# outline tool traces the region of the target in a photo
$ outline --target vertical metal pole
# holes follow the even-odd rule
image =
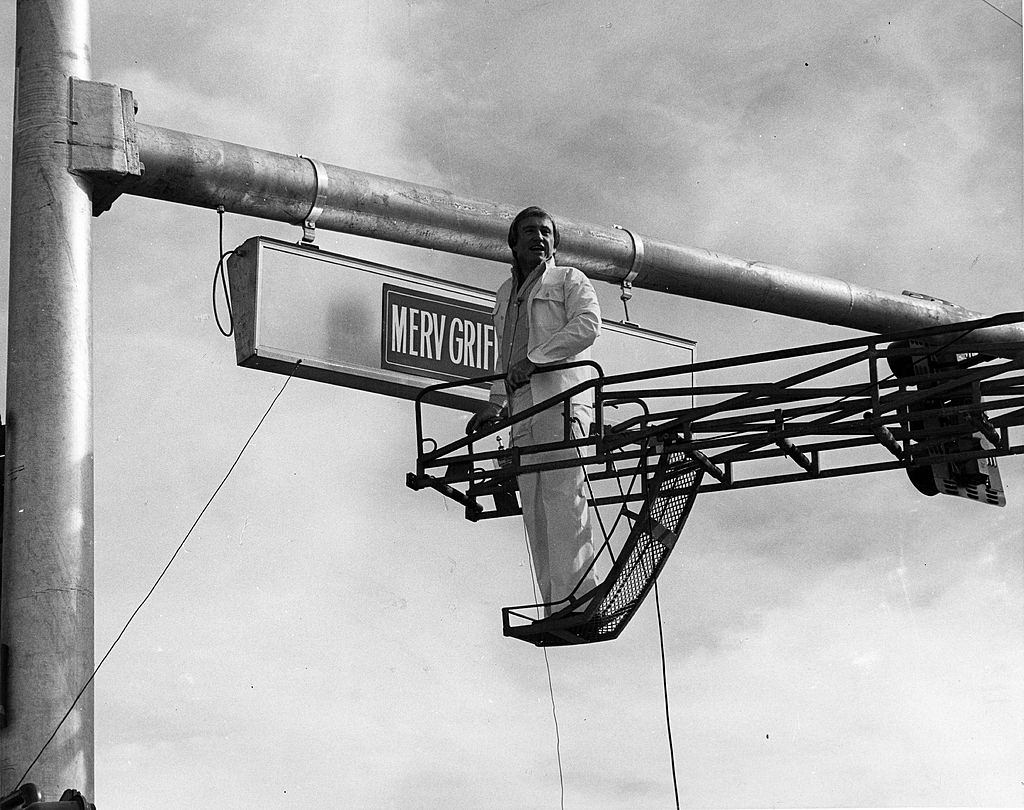
[[[7,457],[0,611],[0,640],[10,648],[4,703],[6,725],[0,732],[0,781],[4,794],[15,788],[93,671],[93,524],[91,250],[91,189],[88,180],[69,174],[69,76],[89,77],[89,0],[17,0],[15,120],[13,141],[8,372],[7,377]],[[27,776],[52,800],[69,786],[93,796],[93,703],[91,686]]]

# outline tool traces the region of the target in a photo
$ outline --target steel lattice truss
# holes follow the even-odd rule
[[[605,544],[612,570],[594,593],[575,594],[547,609],[548,617],[525,625],[523,608],[505,608],[505,633],[540,645],[595,642],[616,636],[642,601],[663,565],[698,493],[904,469],[920,492],[952,494],[999,506],[1006,504],[995,459],[1024,451],[1018,429],[1024,422],[1024,343],[983,343],[973,339],[985,327],[1024,321],[1020,312],[954,325],[850,340],[614,376],[600,374],[592,380],[471,436],[442,445],[423,434],[423,407],[433,392],[457,383],[425,388],[416,402],[418,465],[406,482],[413,489],[432,488],[464,505],[469,520],[518,514],[514,477],[523,472],[581,465],[587,472],[592,507],[616,506],[629,525],[629,535],[617,550]],[[565,441],[525,447],[479,449],[518,421],[555,405],[565,412]],[[592,389],[596,407],[594,427],[589,438],[570,439],[567,403],[572,395]],[[531,464],[537,453],[575,447],[577,458]],[[679,513],[655,519],[651,516],[668,505]]]
[[[425,389],[417,403],[418,469],[407,478],[410,488],[432,487],[466,506],[469,520],[508,514],[502,508],[488,509],[482,497],[502,491],[504,483],[519,472],[583,464],[593,479],[628,478],[643,472],[645,461],[660,455],[665,445],[694,454],[709,474],[699,491],[704,492],[950,463],[968,469],[970,462],[1023,452],[1024,446],[1012,429],[1024,424],[1024,344],[985,345],[983,354],[965,338],[985,326],[1024,320],[1017,314],[930,329],[870,337],[594,379],[474,436],[460,438],[443,446],[423,435],[421,410],[433,390],[456,385],[452,383]],[[588,388],[593,389],[597,405],[591,437],[543,445],[495,450],[476,449],[515,422]],[[797,363],[817,363],[773,382],[731,382],[661,388],[659,380],[684,376],[760,376]],[[577,447],[579,459],[545,464],[521,464],[521,456],[567,447]],[[598,503],[642,501],[643,493],[599,498]],[[607,415],[632,407],[639,412],[612,424]],[[658,408],[658,403],[687,401],[687,407]]]

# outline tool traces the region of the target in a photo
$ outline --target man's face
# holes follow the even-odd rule
[[[517,227],[517,238],[513,248],[513,252],[518,266],[525,271],[531,270],[541,262],[550,259],[554,254],[554,227],[552,222],[548,217],[540,216],[530,216],[520,221]]]

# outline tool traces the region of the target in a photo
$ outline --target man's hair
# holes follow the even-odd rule
[[[530,217],[541,217],[546,218],[551,222],[553,231],[554,243],[554,247],[557,249],[559,242],[559,236],[557,226],[553,217],[547,212],[541,208],[536,206],[530,206],[519,212],[511,222],[507,239],[509,247],[514,250],[514,247],[518,239],[518,228],[521,221]]]

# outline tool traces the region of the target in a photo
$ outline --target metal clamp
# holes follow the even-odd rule
[[[318,161],[311,157],[303,155],[298,155],[310,162],[313,167],[316,181],[316,192],[314,200],[309,211],[302,221],[303,233],[300,244],[312,245],[315,240],[315,233],[316,223],[319,217],[323,212],[327,199],[329,179],[326,167]]]
[[[639,274],[643,266],[645,257],[644,244],[640,235],[620,225],[614,225],[613,227],[623,231],[629,235],[633,246],[633,257],[630,269],[626,276],[622,279],[621,284],[627,288],[632,287],[632,283]]]
[[[630,269],[627,274],[620,282],[621,293],[620,298],[623,303],[626,324],[630,323],[628,308],[628,302],[632,296],[632,284],[642,268],[644,263],[644,245],[640,235],[627,228],[616,224],[612,227],[623,231],[629,235],[633,246],[633,256]]]

